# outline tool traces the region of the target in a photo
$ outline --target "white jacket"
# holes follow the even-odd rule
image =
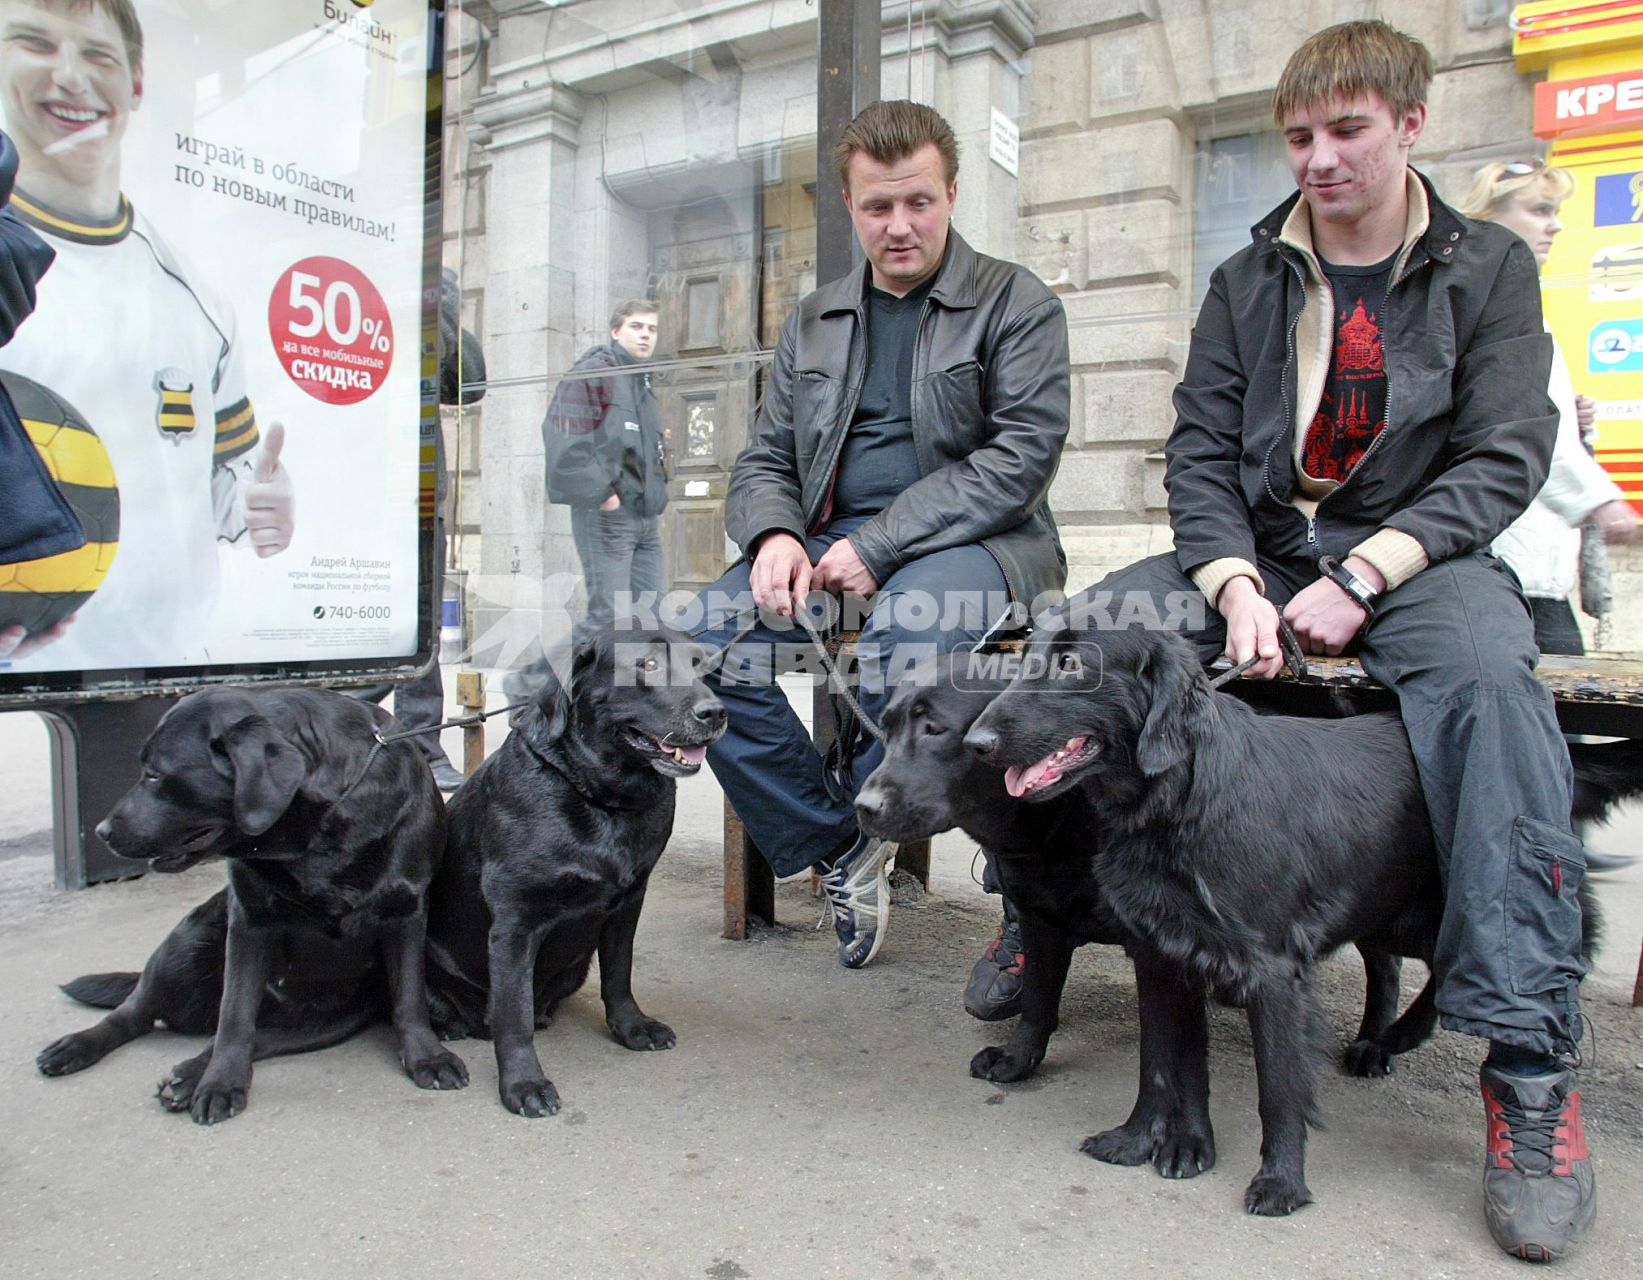
[[[1582,446],[1576,415],[1575,395],[1567,364],[1555,343],[1548,391],[1559,412],[1558,431],[1547,482],[1526,511],[1494,540],[1491,550],[1514,569],[1527,596],[1557,599],[1567,598],[1576,586],[1580,548],[1580,525],[1601,505],[1623,496],[1618,486]]]

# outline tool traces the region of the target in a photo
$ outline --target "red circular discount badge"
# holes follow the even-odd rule
[[[368,398],[381,385],[392,363],[393,334],[387,308],[379,291],[364,274],[348,262],[329,256],[313,256],[299,261],[283,273],[276,284],[267,309],[275,353],[293,380],[313,397],[327,404],[353,404]]]

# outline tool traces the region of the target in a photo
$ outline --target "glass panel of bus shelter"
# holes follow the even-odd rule
[[[8,4],[0,15],[0,95],[16,161],[7,246],[27,279],[44,267],[32,310],[0,349],[0,377],[19,416],[9,439],[30,441],[44,465],[6,474],[4,511],[14,521],[55,481],[72,514],[60,538],[9,550],[0,571],[0,703],[36,702],[95,690],[182,687],[215,679],[302,678],[414,667],[432,632],[426,584],[433,506],[420,507],[422,429],[432,441],[430,292],[438,225],[425,240],[430,85],[437,85],[438,16],[426,0],[274,5],[255,0],[112,0],[99,4]]]
[[[605,333],[603,309],[631,291],[661,294],[655,381],[674,435],[668,571],[681,586],[702,582],[722,560],[716,501],[751,408],[753,378],[789,308],[812,286],[813,209],[831,183],[815,181],[815,10],[795,3],[699,4],[687,0],[578,0],[544,7],[467,4],[453,8],[454,133],[447,262],[460,262],[470,306],[482,305],[498,381],[473,423],[464,469],[460,561],[494,593],[514,578],[537,586],[577,572],[565,507],[542,506],[537,430],[556,378]],[[1072,361],[1071,433],[1050,497],[1069,555],[1069,590],[1169,544],[1163,453],[1196,313],[1214,265],[1249,242],[1252,225],[1294,191],[1282,137],[1271,120],[1271,94],[1287,58],[1311,33],[1335,22],[1377,16],[1425,41],[1439,68],[1413,161],[1448,202],[1458,201],[1480,163],[1543,154],[1532,123],[1538,66],[1514,65],[1508,7],[1497,3],[1341,0],[1308,8],[1267,0],[1168,6],[1039,0],[1030,17],[1010,6],[887,6],[882,10],[880,94],[931,103],[952,122],[962,153],[954,226],[977,250],[1024,264],[1060,297],[1068,314]],[[1643,577],[1633,592],[1632,549],[1611,548],[1618,618],[1609,643],[1634,649],[1643,630]],[[733,242],[756,228],[755,285],[740,295],[725,260],[745,261]],[[717,276],[721,351],[702,345]],[[1594,395],[1619,381],[1576,370],[1577,387]],[[1635,397],[1598,396],[1626,415]],[[1608,436],[1630,443],[1629,427],[1605,427]]]
[[[451,563],[445,657],[498,672],[517,670],[563,642],[584,607],[583,569],[572,537],[573,504],[551,500],[543,425],[556,396],[586,399],[599,374],[576,367],[600,347],[610,351],[615,314],[639,299],[655,309],[656,343],[642,361],[658,410],[666,458],[666,506],[659,519],[665,586],[681,594],[705,587],[739,554],[723,535],[723,498],[730,465],[746,441],[761,378],[786,313],[815,283],[817,27],[813,7],[770,0],[731,6],[682,0],[569,0],[551,7],[452,4],[448,20],[444,261],[459,277],[465,323],[482,344],[487,376],[482,401],[442,412],[452,484],[445,511]]]

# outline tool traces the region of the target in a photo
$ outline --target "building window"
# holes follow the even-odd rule
[[[1252,225],[1296,190],[1285,158],[1283,137],[1272,130],[1258,132],[1213,139],[1202,144],[1196,156],[1196,197],[1194,213],[1192,304],[1195,310],[1204,297],[1214,267],[1250,242]]]

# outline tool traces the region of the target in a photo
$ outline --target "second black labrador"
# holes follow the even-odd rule
[[[494,1040],[502,1104],[516,1114],[532,1118],[557,1113],[561,1102],[536,1053],[533,1034],[560,1001],[582,987],[596,953],[607,1025],[618,1042],[631,1049],[669,1049],[676,1042],[672,1029],[642,1012],[630,988],[634,939],[651,872],[671,835],[677,778],[699,772],[707,747],[725,731],[726,710],[695,674],[702,650],[678,631],[609,628],[576,650],[566,682],[552,679],[501,746],[450,799],[446,861],[430,895],[429,978],[433,1022],[444,1037],[487,1036]]]
[[[161,1022],[174,1032],[215,1037],[201,1054],[176,1066],[158,1095],[165,1107],[208,1125],[235,1116],[246,1104],[254,1060],[333,1045],[385,1016],[394,1021],[402,1065],[420,1088],[460,1088],[468,1082],[464,1063],[440,1044],[429,1024],[423,976],[427,889],[443,851],[444,805],[424,758],[410,741],[379,744],[375,734],[400,727],[383,709],[325,690],[209,688],[189,695],[168,711],[142,749],[142,776],[96,829],[115,853],[163,872],[179,872],[214,854],[226,858],[229,884],[187,915],[152,954],[143,972],[88,975],[66,985],[64,991],[85,1003],[114,1010],[97,1025],[55,1041],[37,1056],[38,1069],[52,1077],[79,1071]]]
[[[1432,834],[1406,735],[1396,714],[1375,714],[1325,721],[1258,715],[1236,699],[1211,691],[1193,648],[1178,636],[1142,631],[1089,633],[1063,630],[1040,633],[1028,648],[1039,660],[976,719],[966,737],[969,747],[1004,772],[1010,795],[1042,802],[1079,788],[1101,817],[1095,869],[1106,901],[1120,921],[1165,958],[1249,1012],[1263,1132],[1261,1167],[1244,1195],[1250,1213],[1281,1216],[1310,1201],[1303,1169],[1307,1126],[1315,1120],[1315,1062],[1324,1018],[1311,984],[1312,963],[1344,943],[1365,940],[1400,955],[1432,961],[1442,906]],[[1195,1090],[1205,1069],[1200,1021],[1185,1007],[1162,1005],[1152,1012],[1177,1045],[1175,1071]],[[1569,865],[1558,880],[1572,913],[1584,908],[1589,946],[1593,917],[1578,864]],[[1608,755],[1602,746],[1576,745],[1571,751],[1589,798],[1601,786],[1588,762]],[[1419,1001],[1383,1037],[1396,1042],[1401,1030],[1430,1020],[1430,983]],[[1138,987],[1145,1022],[1149,994]]]
[[[1110,1163],[1152,1163],[1165,1177],[1191,1177],[1213,1166],[1215,1151],[1208,1109],[1208,1077],[1184,1083],[1171,1064],[1181,1056],[1176,1041],[1186,1023],[1197,1042],[1207,1038],[1201,984],[1165,961],[1121,925],[1103,894],[1096,867],[1101,816],[1083,792],[1073,788],[1036,805],[1009,795],[1002,770],[981,761],[963,742],[974,721],[1010,682],[997,655],[959,654],[941,658],[901,683],[884,710],[885,758],[864,783],[857,798],[858,821],[865,831],[882,838],[912,842],[958,826],[988,851],[1007,896],[1018,907],[1027,962],[1023,975],[1022,1012],[1008,1044],[983,1048],[970,1062],[971,1075],[996,1082],[1023,1081],[1038,1067],[1059,1021],[1059,1005],[1072,954],[1084,942],[1122,945],[1136,964],[1138,984],[1143,990],[1138,1096],[1124,1125],[1086,1139],[1083,1150]],[[1396,1018],[1399,970],[1397,959],[1375,948],[1364,948],[1367,979],[1364,1018],[1345,1060],[1355,1075],[1386,1074],[1393,1050],[1378,1039]],[[1178,1010],[1166,1024],[1152,1015],[1162,1003]]]

